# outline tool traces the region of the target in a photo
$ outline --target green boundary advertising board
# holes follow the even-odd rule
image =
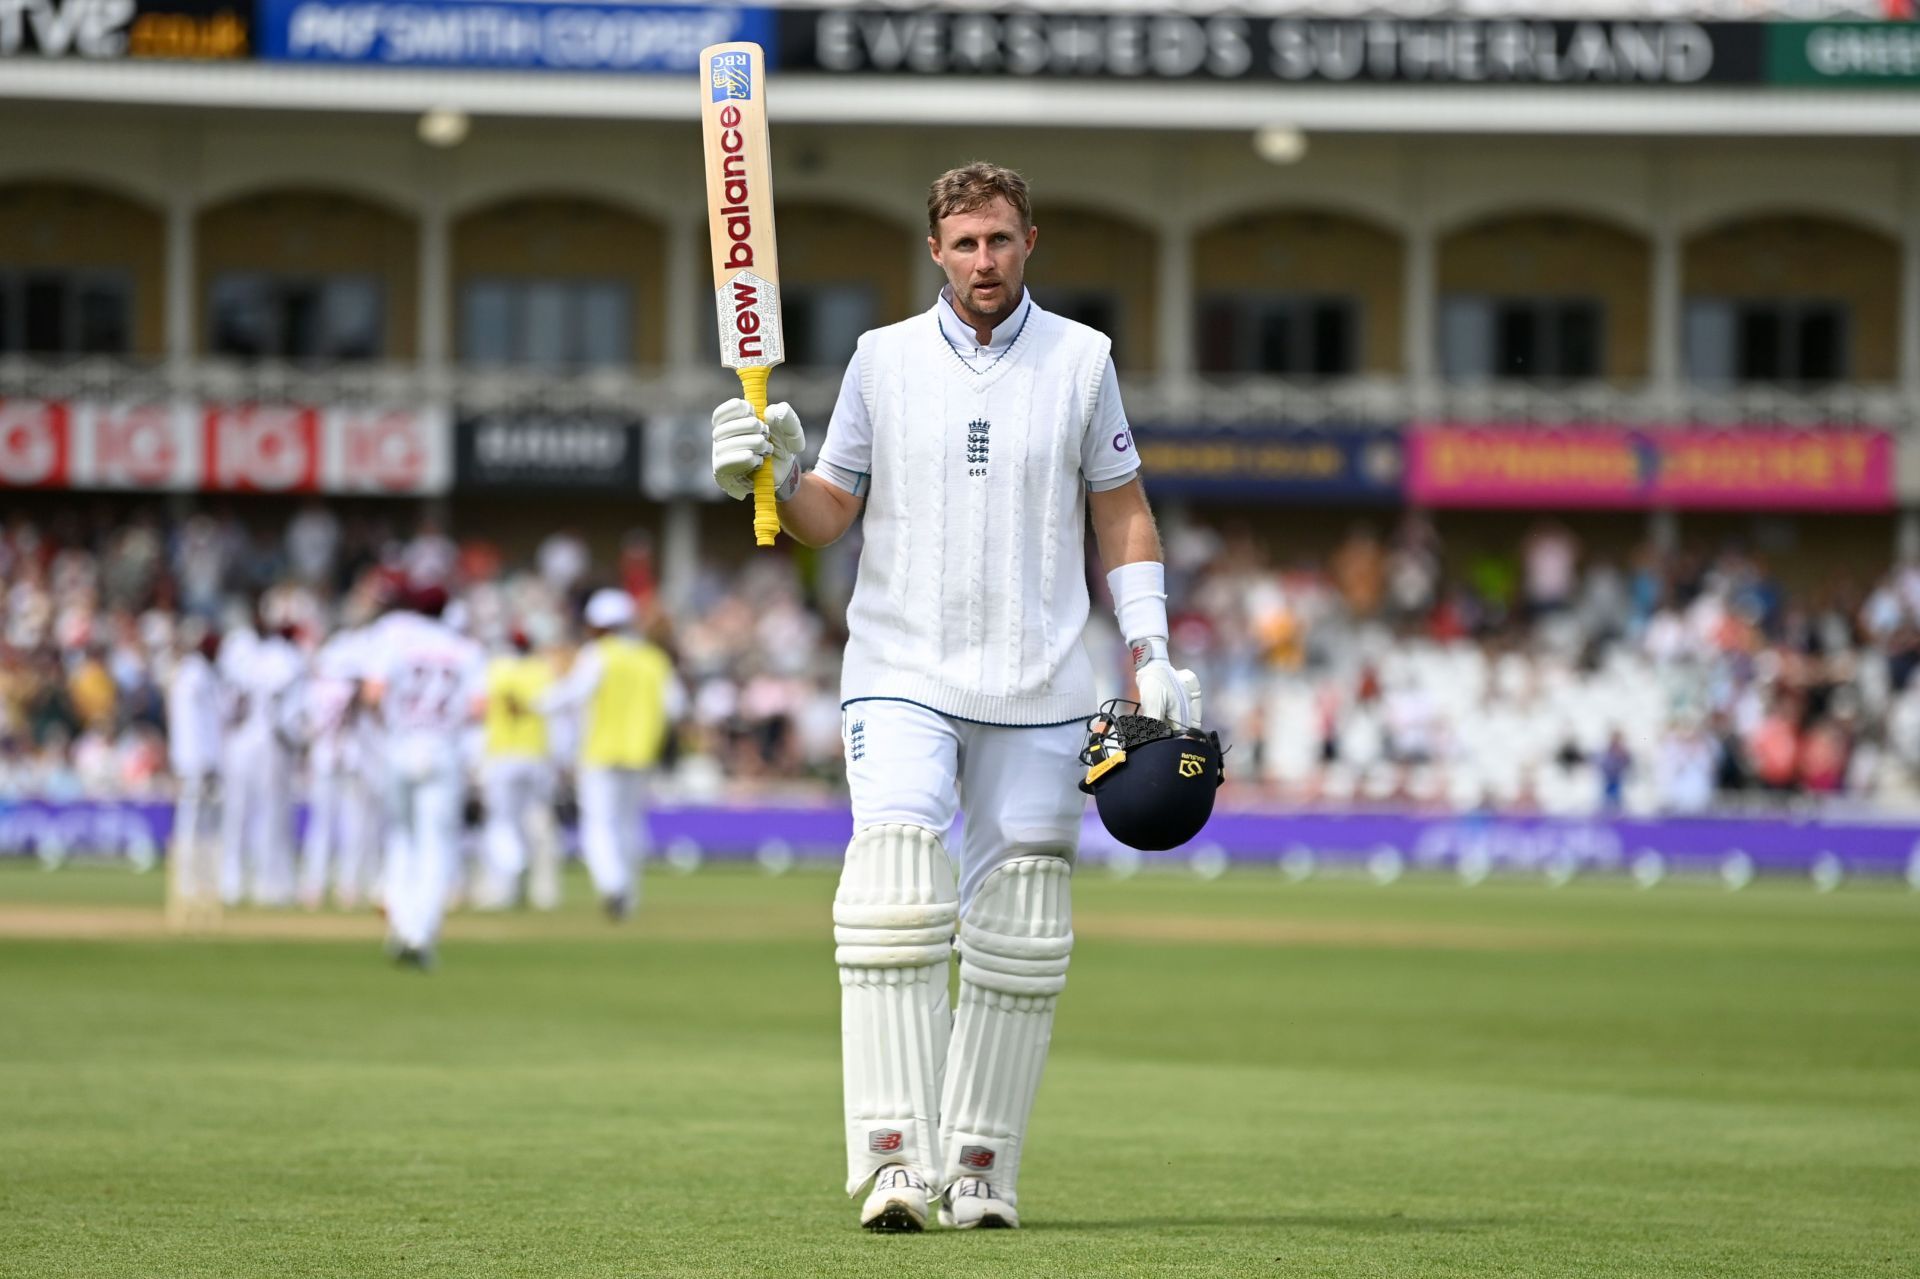
[[[1769,81],[1782,85],[1920,87],[1920,25],[1890,22],[1806,23],[1774,23],[1767,27]]]

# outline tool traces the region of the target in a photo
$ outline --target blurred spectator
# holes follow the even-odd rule
[[[1334,555],[1332,569],[1335,585],[1350,614],[1358,618],[1371,618],[1379,612],[1385,588],[1386,555],[1372,528],[1364,524],[1355,525]]]
[[[1618,811],[1624,807],[1626,783],[1633,767],[1632,757],[1622,733],[1617,728],[1610,733],[1607,745],[1596,762],[1601,784],[1601,806],[1608,811]]]
[[[537,553],[537,567],[540,575],[554,595],[562,599],[568,599],[582,583],[591,567],[591,558],[584,538],[575,529],[562,529],[548,536],[541,544]]]
[[[69,700],[79,725],[89,730],[95,730],[113,723],[117,699],[117,688],[96,647],[78,656],[67,679]]]
[[[1526,603],[1531,615],[1537,618],[1561,610],[1572,601],[1577,583],[1579,548],[1577,540],[1565,526],[1555,521],[1547,520],[1535,525],[1526,537],[1522,552],[1525,578],[1524,585]]]
[[[1672,726],[1661,742],[1658,761],[1662,806],[1667,811],[1683,815],[1704,813],[1713,803],[1718,747],[1697,720],[1683,720]]]
[[[1845,785],[1850,748],[1848,736],[1838,721],[1831,719],[1822,719],[1815,722],[1806,733],[1800,753],[1798,782],[1801,787],[1812,793],[1830,794],[1839,792]]]
[[[412,587],[450,587],[454,585],[460,558],[458,546],[444,533],[436,517],[428,516],[422,519],[416,533],[406,544],[400,558],[400,566],[405,582]]]
[[[1441,562],[1439,538],[1429,518],[1423,512],[1411,511],[1402,519],[1387,563],[1386,587],[1389,604],[1395,618],[1402,621],[1426,615],[1434,606],[1440,582]]]
[[[286,552],[289,565],[296,577],[308,585],[329,587],[334,583],[342,532],[339,520],[323,501],[316,499],[307,502],[289,523],[286,538]]]
[[[1764,788],[1775,791],[1791,790],[1798,778],[1800,745],[1797,714],[1788,697],[1777,694],[1770,709],[1755,729],[1749,741],[1748,752],[1754,775]]]
[[[620,586],[635,602],[642,617],[652,615],[655,599],[656,585],[652,534],[643,529],[632,529],[622,539],[619,564]]]

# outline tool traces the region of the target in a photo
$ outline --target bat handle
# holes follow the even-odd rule
[[[779,528],[779,520],[776,507],[774,463],[770,454],[756,471],[754,479],[754,529],[756,546],[774,546]],[[767,387],[770,367],[741,367],[737,372],[746,398],[757,417],[763,417],[767,408]]]

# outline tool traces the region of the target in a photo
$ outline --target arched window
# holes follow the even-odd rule
[[[1116,366],[1131,373],[1149,370],[1156,364],[1154,312],[1158,304],[1158,252],[1151,230],[1098,211],[1068,206],[1035,208],[1034,217],[1041,233],[1027,271],[1027,285],[1040,306],[1105,332],[1112,341]]]
[[[1650,251],[1643,237],[1575,215],[1535,214],[1489,219],[1446,236],[1439,247],[1440,369],[1449,380],[1515,379],[1533,381],[1627,380],[1645,377],[1649,319]]]
[[[1816,217],[1768,216],[1722,226],[1692,238],[1685,247],[1685,361],[1690,379],[1704,386],[1744,383],[1821,384],[1843,380],[1890,381],[1895,376],[1899,247],[1892,239],[1842,222]]]
[[[909,265],[914,244],[903,226],[858,210],[839,205],[797,201],[778,205],[776,219],[781,276],[781,306],[787,365],[798,368],[839,369],[849,361],[862,332],[897,321],[930,305],[930,297],[909,296]],[[705,339],[717,362],[717,330],[710,307]]]
[[[1195,244],[1196,365],[1203,374],[1264,374],[1297,378],[1345,377],[1364,372],[1389,372],[1400,366],[1402,244],[1396,236],[1357,219],[1330,212],[1262,212],[1239,217],[1202,232]]]
[[[203,333],[209,353],[243,358],[330,362],[411,357],[415,343],[417,236],[412,222],[401,214],[357,196],[331,191],[283,190],[241,197],[204,211],[198,219],[198,255],[204,303]]]
[[[661,363],[663,359],[663,234],[656,224],[629,211],[592,199],[545,196],[514,199],[475,212],[457,221],[452,235],[457,346],[461,359],[472,364],[558,369]]]
[[[164,344],[161,333],[164,225],[158,212],[97,188],[62,182],[32,182],[0,187],[0,354],[20,353],[47,356],[157,354]]]

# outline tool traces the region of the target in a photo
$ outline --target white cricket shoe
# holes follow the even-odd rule
[[[1017,1212],[1013,1205],[997,1196],[988,1182],[981,1177],[962,1177],[947,1188],[940,1200],[937,1218],[942,1226],[958,1229],[986,1228],[1018,1229],[1020,1224]]]
[[[876,1175],[872,1189],[862,1206],[860,1220],[862,1227],[876,1233],[920,1232],[925,1229],[930,1192],[926,1182],[913,1170],[901,1164],[890,1164],[882,1167]]]

